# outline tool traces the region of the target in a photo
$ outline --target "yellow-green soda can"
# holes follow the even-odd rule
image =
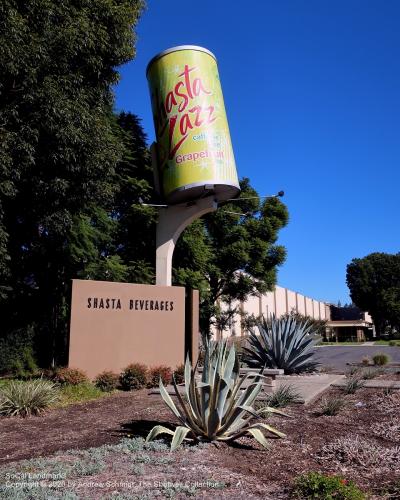
[[[195,200],[212,193],[216,200],[221,201],[236,197],[240,190],[217,65],[215,56],[208,50],[198,46],[185,45],[169,49],[157,55],[149,62],[146,72],[150,91],[156,138],[158,172],[165,201],[170,204],[180,203]]]

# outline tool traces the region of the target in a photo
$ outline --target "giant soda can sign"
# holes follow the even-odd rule
[[[147,76],[150,90],[157,145],[157,156],[158,170],[165,200],[171,204],[194,200],[205,195],[207,190],[219,201],[237,196],[240,190],[223,98],[215,56],[205,48],[187,45],[173,48],[163,52],[152,59],[147,68]]]

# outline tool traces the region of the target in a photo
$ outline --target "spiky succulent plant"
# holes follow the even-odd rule
[[[312,326],[305,322],[300,322],[294,317],[289,316],[278,319],[271,317],[269,321],[263,320],[257,325],[258,331],[257,335],[254,330],[249,335],[248,347],[243,348],[242,360],[251,368],[259,368],[264,367],[271,368],[282,369],[287,373],[298,373],[315,369],[319,363],[313,360],[314,352],[314,347],[319,340],[312,330]]]
[[[152,429],[147,437],[147,441],[154,439],[160,434],[164,433],[172,435],[171,452],[179,447],[185,438],[189,437],[201,441],[232,441],[247,433],[251,435],[262,445],[266,448],[267,444],[265,432],[281,437],[286,436],[274,428],[262,422],[254,421],[260,418],[260,413],[267,412],[284,414],[278,410],[267,407],[257,412],[253,405],[263,386],[263,373],[248,374],[240,378],[239,365],[234,346],[228,348],[225,342],[215,344],[210,344],[206,350],[201,380],[196,376],[197,366],[193,368],[188,358],[186,360],[184,378],[184,394],[181,395],[174,379],[173,383],[178,404],[176,405],[160,380],[160,390],[162,398],[181,424],[173,431],[161,425],[157,425]],[[244,382],[254,376],[254,380],[244,389]]]
[[[0,415],[9,416],[20,416],[25,417],[41,413],[45,409],[58,401],[59,397],[59,392],[57,386],[50,381],[39,379],[24,382],[18,381],[12,381],[0,389]]]

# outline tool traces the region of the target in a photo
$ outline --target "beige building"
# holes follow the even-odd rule
[[[267,318],[273,315],[279,317],[286,314],[297,313],[314,319],[327,321],[326,328],[326,340],[339,342],[345,340],[362,342],[376,336],[375,335],[372,319],[368,313],[362,311],[355,307],[337,307],[329,303],[317,300],[280,286],[276,286],[274,290],[259,296],[253,296],[242,302],[235,301],[230,304],[220,303],[221,308],[225,311],[230,311],[233,313],[225,324],[213,327],[214,338],[219,339],[231,337],[240,337],[248,334],[248,327],[251,321],[262,316]]]
[[[233,302],[230,304],[221,303],[221,308],[225,311],[232,310],[232,318],[222,327],[214,327],[214,338],[219,339],[234,336],[239,337],[247,334],[246,321],[252,318],[257,318],[261,316],[268,317],[273,314],[277,317],[294,312],[320,320],[330,320],[330,304],[303,295],[299,293],[276,285],[275,290],[259,296],[252,296],[243,302]]]
[[[332,305],[330,307],[330,317],[327,323],[326,334],[327,340],[340,341],[347,340],[361,342],[375,337],[375,332],[373,322],[371,316],[366,312],[362,311],[356,307],[349,307],[343,308]]]

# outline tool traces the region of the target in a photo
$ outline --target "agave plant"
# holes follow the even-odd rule
[[[320,364],[313,360],[314,351],[313,349],[319,340],[312,330],[312,326],[307,323],[300,322],[294,318],[290,316],[278,319],[272,316],[268,322],[265,319],[257,325],[259,333],[258,336],[253,330],[250,334],[249,339],[249,346],[243,348],[242,360],[251,368],[257,368],[264,367],[282,369],[287,373],[296,373],[313,370]]]
[[[191,438],[201,441],[232,441],[247,433],[254,437],[262,446],[267,447],[267,441],[265,431],[281,438],[285,435],[269,425],[254,420],[260,418],[260,413],[264,412],[283,413],[273,408],[266,408],[256,411],[253,405],[263,386],[263,373],[253,374],[249,373],[240,378],[239,365],[234,346],[228,348],[225,342],[208,345],[205,354],[204,365],[201,380],[196,376],[197,366],[193,368],[189,358],[186,359],[184,377],[184,395],[180,394],[174,379],[173,382],[178,404],[176,405],[168,393],[160,379],[159,387],[162,398],[181,424],[173,431],[161,425],[154,426],[145,440],[150,441],[163,433],[172,435],[171,452],[179,447],[185,438]],[[243,384],[250,377],[254,377],[254,381],[243,389]]]

